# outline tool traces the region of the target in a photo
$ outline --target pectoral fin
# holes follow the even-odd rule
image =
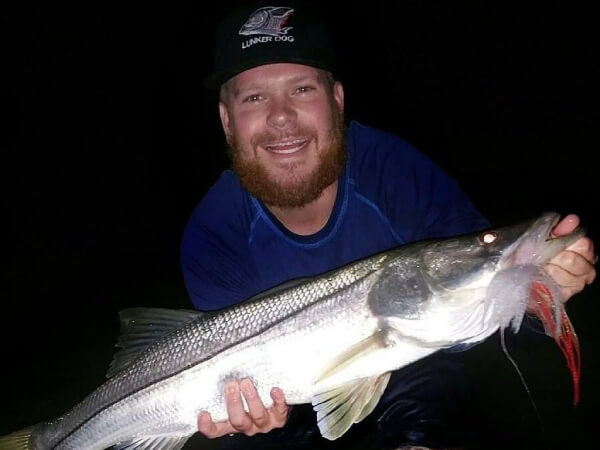
[[[313,408],[317,413],[318,426],[323,437],[331,440],[335,440],[345,433],[353,424],[361,421],[375,408],[389,381],[390,372],[352,381],[331,390],[317,394],[312,400]]]
[[[341,372],[357,361],[368,357],[372,355],[376,352],[386,347],[387,335],[387,331],[381,330],[369,337],[357,343],[331,361],[328,365],[323,368],[320,374],[313,382],[318,383]]]

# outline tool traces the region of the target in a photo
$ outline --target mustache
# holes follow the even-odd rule
[[[310,127],[295,127],[294,129],[277,131],[269,130],[262,131],[256,134],[251,140],[252,146],[262,146],[285,140],[294,139],[301,137],[306,138],[304,137],[316,136],[316,132]]]

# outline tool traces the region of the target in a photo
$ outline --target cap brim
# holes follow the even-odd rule
[[[291,63],[305,65],[329,71],[333,73],[334,64],[301,57],[297,57],[288,55],[284,57],[263,57],[245,61],[234,67],[229,68],[225,70],[213,73],[205,78],[204,82],[205,88],[212,90],[220,88],[221,85],[234,76],[247,70],[263,65],[281,63]]]

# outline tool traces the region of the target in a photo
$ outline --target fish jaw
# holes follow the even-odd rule
[[[538,265],[544,262],[543,259],[549,260],[554,255],[550,255],[550,251],[557,251],[558,246],[552,246],[548,245],[552,228],[555,226],[559,219],[559,215],[555,213],[546,213],[535,220],[527,222],[528,224],[527,228],[504,253],[500,265],[501,270],[512,266],[530,264]],[[542,251],[549,247],[549,251]]]
[[[423,346],[446,347],[462,343],[474,343],[483,340],[499,328],[504,329],[511,324],[515,333],[519,329],[521,322],[531,298],[531,282],[542,277],[542,265],[580,236],[579,232],[560,238],[550,238],[551,231],[560,218],[557,213],[546,213],[535,219],[505,227],[414,246],[416,250],[411,257],[401,253],[397,260],[390,260],[370,295],[370,303],[374,310],[398,336]]]
[[[546,263],[576,240],[584,236],[585,232],[582,228],[577,228],[567,235],[556,237],[551,236],[552,231],[560,219],[560,215],[554,212],[550,212],[541,215],[540,217],[530,223],[528,228],[505,253],[500,264],[501,269],[516,265],[525,265],[529,264],[537,266],[541,266]]]
[[[486,303],[488,307],[495,310],[496,319],[500,328],[504,329],[511,325],[514,332],[518,332],[521,323],[528,306],[533,305],[532,296],[532,284],[536,282],[542,283],[555,294],[551,298],[556,302],[561,302],[560,292],[554,281],[545,271],[543,266],[573,242],[583,236],[584,231],[578,228],[568,235],[554,238],[550,233],[559,220],[560,216],[552,212],[543,214],[535,220],[531,221],[527,228],[504,253],[499,264],[499,269],[495,274],[488,287],[486,297]],[[560,315],[557,303],[556,316]]]

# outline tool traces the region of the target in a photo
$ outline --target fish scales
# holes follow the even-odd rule
[[[190,323],[144,351],[136,361],[113,377],[65,415],[60,422],[48,427],[48,434],[41,437],[55,447],[68,438],[71,434],[87,432],[84,428],[87,422],[107,408],[110,414],[115,409],[111,407],[135,393],[206,360],[227,348],[258,333],[297,311],[363,278],[379,267],[384,257],[378,256],[366,260],[362,260],[341,271],[336,277],[324,275],[311,281],[277,293],[278,288],[270,295],[263,294],[254,299],[229,310],[226,314],[207,313],[205,319]],[[57,428],[63,431],[57,433]]]
[[[100,450],[114,445],[123,448],[178,450],[196,430],[198,411],[208,410],[215,420],[226,419],[223,394],[224,383],[230,378],[251,377],[264,404],[271,405],[269,391],[274,385],[282,388],[290,404],[311,402],[317,414],[318,425],[324,438],[335,440],[372,411],[386,387],[391,372],[441,348],[480,342],[498,329],[518,329],[528,304],[538,309],[545,328],[560,344],[568,359],[577,397],[580,366],[578,342],[560,299],[560,291],[542,267],[548,260],[584,234],[581,228],[561,238],[551,238],[550,231],[560,216],[549,212],[532,221],[452,238],[416,243],[390,250],[316,277],[285,284],[234,307],[210,313],[135,308],[122,312],[123,334],[119,341],[123,349],[116,354],[108,374],[111,378],[62,417],[0,438],[0,450]]]
[[[289,317],[265,332],[248,340],[212,359],[208,364],[213,365],[215,375],[213,380],[222,386],[224,380],[221,374],[228,374],[232,367],[237,367],[237,377],[252,377],[266,406],[272,403],[268,391],[276,384],[284,390],[287,400],[293,403],[307,403],[318,388],[312,382],[321,367],[345,349],[371,335],[378,328],[378,321],[364,300],[373,284],[377,281],[378,274],[374,273],[350,286],[341,293],[334,294],[309,306],[299,313]],[[216,420],[226,419],[222,389],[217,389],[209,400],[210,410]],[[261,364],[264,360],[264,355],[279,362],[271,365]]]

